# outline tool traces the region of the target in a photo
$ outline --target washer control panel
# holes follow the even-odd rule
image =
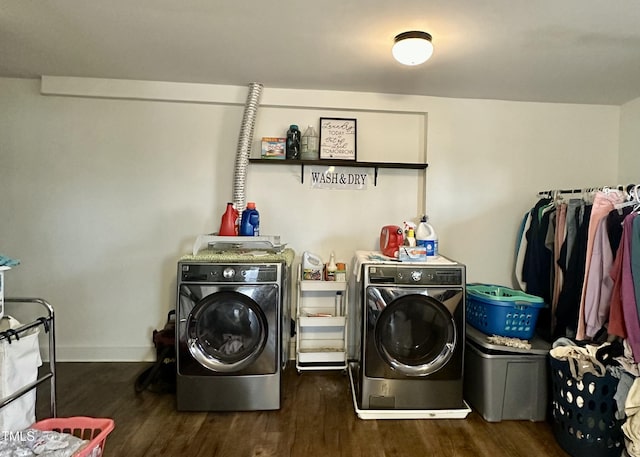
[[[280,268],[280,264],[214,264],[192,263],[184,263],[179,266],[180,279],[184,282],[219,283],[270,283],[279,281]]]
[[[463,286],[465,281],[464,266],[459,265],[443,267],[444,266],[427,266],[409,265],[403,266],[385,265],[365,265],[365,281],[371,284],[385,284],[408,285],[433,286]]]

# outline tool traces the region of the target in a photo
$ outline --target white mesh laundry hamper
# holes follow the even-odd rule
[[[42,363],[40,355],[38,338],[39,328],[32,328],[20,333],[18,338],[14,336],[0,340],[0,399],[8,397],[27,385],[36,381],[38,373],[38,368]],[[32,425],[35,421],[36,390],[33,389],[0,409],[0,431],[11,431],[22,430]],[[5,315],[0,321],[0,331],[5,331],[9,329],[17,329],[21,324],[12,317]]]

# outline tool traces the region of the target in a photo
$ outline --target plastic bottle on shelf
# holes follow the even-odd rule
[[[242,214],[240,228],[240,236],[259,236],[259,213],[256,207],[255,202],[248,202],[246,208]]]
[[[414,233],[414,229],[409,227],[406,239],[407,244],[409,247],[413,247],[416,246],[416,239]]]
[[[343,298],[342,291],[338,291],[336,292],[335,301],[335,316],[342,316],[344,311],[343,310]]]
[[[297,125],[291,124],[287,132],[286,137],[286,159],[300,159],[300,151],[301,133]]]
[[[337,266],[335,260],[335,256],[333,252],[330,254],[330,258],[329,262],[326,267],[326,280],[331,281],[335,281],[335,277],[337,269]]]
[[[341,282],[346,282],[346,264],[342,262],[336,262],[337,269],[335,273],[335,280]]]
[[[417,246],[422,246],[426,247],[427,261],[436,258],[438,255],[438,237],[433,227],[428,222],[428,218],[425,214],[418,225],[415,235]]]
[[[318,136],[316,131],[312,125],[309,125],[303,134],[301,138],[301,159],[306,160],[317,160],[319,157],[318,140]]]
[[[239,214],[233,203],[229,202],[226,209],[225,213],[222,215],[221,224],[218,234],[221,236],[238,236],[237,228],[237,219]]]

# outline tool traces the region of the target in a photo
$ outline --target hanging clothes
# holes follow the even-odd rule
[[[632,212],[624,219],[621,245],[624,250],[624,255],[622,262],[621,289],[622,310],[624,314],[625,326],[628,341],[633,353],[635,362],[640,364],[640,321],[638,317],[638,310],[636,304],[633,276],[631,269],[633,227],[637,214]]]
[[[567,214],[573,216],[571,217],[567,216],[566,223],[566,228],[567,232],[565,244],[566,256],[564,260],[564,264],[565,270],[569,268],[569,264],[571,253],[573,252],[573,248],[575,244],[576,235],[578,231],[578,227],[582,224],[582,215],[584,210],[585,202],[582,198],[570,198],[567,208]],[[579,209],[581,212],[578,218],[573,217]]]
[[[549,213],[553,208],[552,199],[545,198],[538,201],[532,210],[532,214],[530,226],[526,233],[527,245],[523,267],[522,275],[523,279],[526,284],[526,292],[532,295],[538,296],[544,299],[545,303],[550,303],[550,296],[549,285],[551,281],[550,267],[552,259],[550,251],[546,248],[545,243],[549,221]]]
[[[612,253],[616,253],[618,250],[622,236],[622,225],[624,218],[632,212],[633,208],[629,206],[624,208],[610,212],[607,217],[607,231]]]
[[[587,239],[588,237],[588,227],[592,206],[587,204],[575,208],[575,214],[571,216],[575,218],[576,230],[574,245],[569,255],[569,260],[562,289],[559,298],[556,313],[556,320],[557,324],[554,330],[554,338],[562,336],[569,336],[573,337],[576,333],[579,314],[581,291],[585,273]]]
[[[587,287],[583,289],[584,304],[583,311],[586,338],[594,338],[609,319],[609,307],[613,285],[610,274],[614,258],[607,231],[607,218],[601,218],[598,224],[595,234],[590,263],[590,268],[585,279]]]
[[[589,282],[591,262],[593,255],[593,251],[596,238],[596,232],[602,219],[606,218],[609,213],[614,209],[614,204],[623,202],[625,198],[623,192],[616,190],[597,191],[593,199],[591,215],[589,219],[585,260],[585,271],[582,288],[579,309],[579,315],[576,333],[576,340],[583,340],[586,338],[584,313],[585,307],[586,294],[589,289]],[[599,276],[595,278],[591,280],[597,280],[598,284],[594,285],[593,289],[599,289]],[[589,297],[590,302],[594,299],[595,293],[591,293]],[[609,270],[610,264],[607,268]]]
[[[610,244],[615,255],[613,264],[609,275],[613,284],[609,306],[609,313],[608,334],[616,336],[625,339],[627,337],[625,320],[622,307],[621,290],[624,250],[621,244],[624,220],[632,211],[632,207],[627,207],[620,210],[611,211],[607,217],[607,225]]]
[[[610,337],[621,337],[629,347],[634,361],[640,362],[640,220],[636,212],[640,208],[639,185],[627,194],[617,189],[552,191],[545,192],[521,221],[516,248],[516,281],[525,292],[541,297],[550,306],[540,311],[536,330],[539,336],[551,342],[564,336],[578,341],[604,341]],[[564,200],[560,193],[580,193],[581,197]]]
[[[632,238],[631,245],[632,256],[631,257],[631,271],[633,279],[635,297],[636,307],[639,317],[640,315],[640,218],[636,217],[633,222]]]
[[[555,236],[553,250],[553,266],[554,270],[553,279],[553,287],[551,307],[551,329],[555,328],[556,324],[555,315],[560,294],[564,280],[564,269],[561,262],[561,256],[562,246],[566,239],[567,232],[566,225],[567,203],[561,202],[557,205],[556,214],[556,219]]]
[[[526,246],[522,271],[522,276],[525,287],[525,292],[542,298],[545,303],[550,303],[552,292],[552,253],[548,248],[546,243],[551,213],[555,211],[555,207],[552,198],[541,198],[531,211],[531,217],[529,227],[525,234]],[[550,340],[551,334],[552,317],[549,308],[542,308],[538,313],[537,325],[539,332],[543,338]]]
[[[626,340],[627,336],[625,320],[622,304],[622,297],[621,290],[622,280],[623,258],[625,254],[622,242],[622,228],[621,231],[621,237],[610,274],[613,284],[612,292],[609,307],[609,316],[608,333]]]
[[[522,291],[526,290],[526,283],[523,277],[523,268],[527,243],[525,233],[529,230],[532,216],[532,211],[528,211],[524,216],[521,223],[516,243],[515,279]]]

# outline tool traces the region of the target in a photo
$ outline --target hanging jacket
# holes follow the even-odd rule
[[[532,295],[538,296],[544,299],[545,303],[550,303],[551,295],[550,291],[551,275],[552,253],[545,245],[549,220],[549,212],[540,214],[553,200],[546,198],[538,201],[532,211],[532,217],[530,226],[526,233],[527,241],[527,248],[523,268],[523,279],[526,284],[526,292]]]
[[[567,270],[564,279],[564,283],[558,301],[556,312],[556,326],[553,339],[564,336],[574,335],[576,331],[581,297],[582,285],[584,280],[586,252],[589,219],[591,212],[591,205],[584,205],[584,214],[580,218],[582,209],[579,207],[576,208],[573,215],[567,214],[567,218],[573,217],[576,223],[577,228],[574,245],[570,254]]]
[[[628,342],[632,349],[634,359],[636,363],[640,363],[640,321],[638,317],[638,312],[636,304],[633,278],[631,269],[632,261],[632,253],[631,249],[632,243],[634,221],[637,216],[636,212],[631,214],[625,218],[623,228],[623,235],[621,243],[624,250],[624,256],[622,260],[622,275],[621,290],[622,308],[624,316]]]

